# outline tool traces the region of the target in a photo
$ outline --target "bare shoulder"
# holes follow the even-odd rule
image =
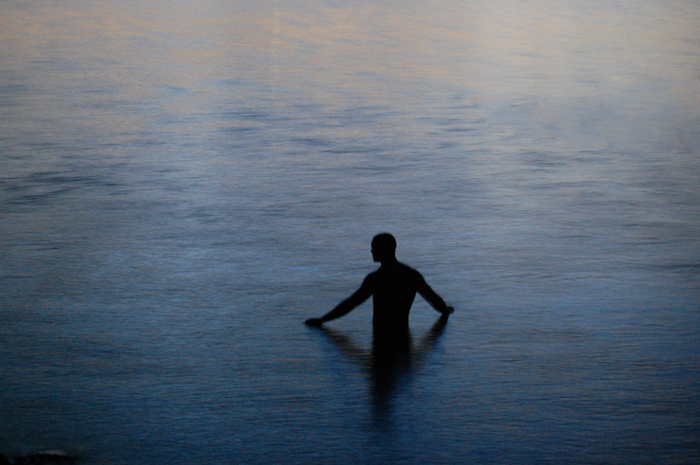
[[[401,270],[407,273],[420,276],[421,274],[415,269],[403,263],[399,262],[398,263],[398,264]]]
[[[362,284],[363,287],[367,286],[372,287],[377,282],[379,270],[375,270],[375,271],[368,274],[365,278]]]
[[[402,274],[407,277],[415,283],[419,283],[425,280],[419,271],[403,263],[399,263]]]

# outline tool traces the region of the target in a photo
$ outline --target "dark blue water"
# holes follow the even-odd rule
[[[11,457],[57,449],[96,464],[277,463],[691,464],[700,462],[700,19],[700,5],[693,1],[524,1],[294,2],[33,1],[0,1],[0,453]],[[439,315],[420,299],[411,314],[412,353],[396,365],[379,372],[372,365],[371,308],[368,303],[321,331],[303,326],[304,318],[321,315],[355,290],[371,270],[370,240],[383,230],[398,237],[398,258],[418,269],[456,312],[442,330],[433,328]]]

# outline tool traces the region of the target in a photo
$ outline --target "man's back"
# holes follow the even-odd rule
[[[373,321],[374,330],[391,334],[406,333],[408,329],[409,313],[417,292],[437,311],[447,316],[455,310],[446,304],[428,285],[419,272],[397,261],[395,257],[396,243],[394,237],[386,233],[375,236],[372,242],[372,251],[373,261],[381,263],[381,268],[367,276],[358,290],[321,318],[309,318],[305,323],[312,326],[319,326],[325,322],[344,316],[373,295],[374,306]]]
[[[363,285],[373,295],[373,323],[375,330],[382,330],[403,331],[409,327],[409,313],[416,294],[420,293],[433,307],[440,308],[446,307],[444,301],[429,287],[420,273],[406,265],[397,261],[389,264],[384,264],[376,271],[368,275]]]

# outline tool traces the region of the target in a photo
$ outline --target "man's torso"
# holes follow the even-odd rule
[[[408,328],[409,314],[421,277],[417,271],[397,261],[395,265],[382,267],[368,276],[369,283],[372,287],[373,303],[373,324],[376,330],[403,330]]]

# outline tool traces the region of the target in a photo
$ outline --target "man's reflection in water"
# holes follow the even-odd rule
[[[448,315],[442,315],[433,325],[417,346],[413,342],[409,328],[400,333],[385,334],[374,329],[372,347],[370,352],[361,349],[348,337],[336,331],[325,327],[321,327],[322,332],[343,352],[359,365],[370,376],[373,416],[375,421],[381,423],[387,423],[390,418],[394,397],[398,390],[408,386],[415,371],[424,361],[445,329],[448,319]]]

